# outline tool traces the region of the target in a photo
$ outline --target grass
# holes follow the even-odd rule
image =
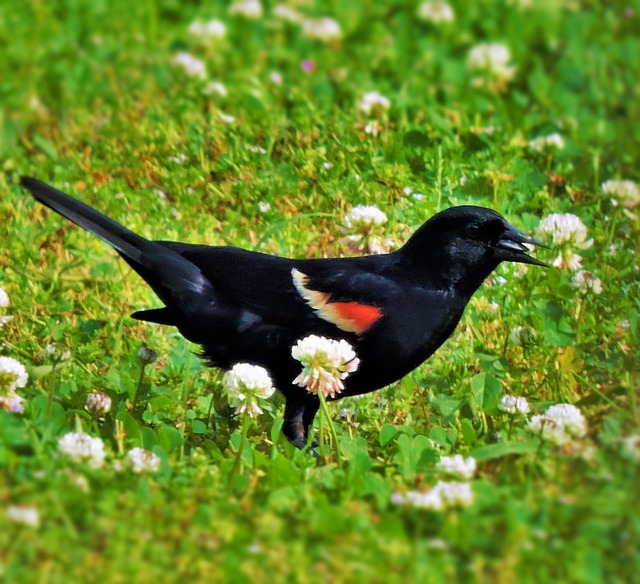
[[[12,319],[1,328],[2,354],[24,362],[30,374],[23,415],[0,410],[0,574],[9,582],[285,581],[290,582],[632,582],[640,571],[638,481],[638,410],[638,215],[603,192],[601,182],[616,179],[639,181],[638,2],[455,2],[456,21],[437,25],[417,19],[415,2],[300,3],[303,14],[336,18],[343,38],[326,42],[304,38],[300,26],[274,18],[271,3],[256,21],[228,14],[227,3],[65,1],[1,6],[0,214],[5,225],[0,284],[9,294]],[[383,235],[400,243],[432,213],[456,204],[490,205],[528,233],[549,213],[573,213],[585,224],[594,245],[581,251],[583,267],[603,281],[601,294],[575,289],[572,270],[500,268],[475,296],[455,334],[428,363],[397,384],[361,399],[327,403],[336,447],[320,462],[290,446],[279,434],[283,400],[276,395],[249,426],[229,408],[219,372],[204,369],[191,346],[171,329],[130,320],[131,311],[158,305],[140,279],[101,242],[34,204],[17,183],[18,174],[32,174],[67,190],[148,237],[243,247],[298,257],[349,254],[342,218],[356,204],[375,204],[389,216]],[[440,477],[435,465],[441,454],[473,455],[478,461],[471,505],[437,512],[394,503],[398,495],[430,488]],[[511,419],[496,407],[503,394],[526,396],[535,414],[555,403],[575,403],[588,421],[587,437],[558,448],[525,430],[525,417]],[[467,54],[482,41],[507,44],[516,74],[503,84],[468,71]],[[103,439],[109,454],[99,469],[71,463],[57,452],[61,435],[79,429]],[[161,458],[159,472],[137,475],[122,467],[126,451],[141,445]],[[223,19],[227,37],[202,41],[188,31],[194,19]],[[208,80],[190,77],[171,61],[177,51],[190,51],[206,64]],[[83,410],[87,393],[97,390],[110,395],[113,409],[100,420]],[[18,505],[37,508],[40,520],[36,528],[11,521],[3,510]],[[391,100],[390,108],[366,114],[357,106],[364,93],[375,89]],[[558,131],[565,147],[536,152],[528,141]],[[519,325],[534,333],[522,347],[509,338]],[[143,363],[136,352],[147,345],[160,356],[152,365]],[[226,95],[203,93],[209,79],[224,83]],[[558,248],[538,255],[552,262]]]

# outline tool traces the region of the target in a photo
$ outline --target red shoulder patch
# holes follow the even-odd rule
[[[292,278],[296,289],[314,311],[317,316],[333,324],[342,330],[358,334],[363,334],[373,326],[383,315],[382,310],[376,307],[352,301],[342,302],[331,302],[331,294],[313,290],[307,287],[308,277],[294,268],[292,272]]]
[[[351,302],[339,302],[329,303],[329,305],[339,317],[339,320],[344,324],[349,323],[349,329],[356,333],[361,334],[370,329],[382,316],[382,311],[378,308],[373,306],[362,304],[353,301]]]

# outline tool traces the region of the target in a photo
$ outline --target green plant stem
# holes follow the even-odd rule
[[[580,343],[581,339],[581,323],[583,312],[584,304],[586,300],[587,294],[586,292],[580,297],[576,311],[576,344]]]
[[[507,440],[511,439],[514,426],[515,418],[515,414],[509,414],[510,421],[509,422],[508,432],[507,436]]]
[[[241,432],[241,437],[231,472],[229,476],[229,488],[231,488],[233,481],[239,470],[246,441],[249,428],[251,424],[251,416],[245,413],[243,416],[243,420]]]
[[[140,374],[136,386],[135,392],[133,398],[132,405],[132,409],[135,410],[138,402],[141,388],[145,372],[146,364],[142,364]]]
[[[327,405],[325,395],[319,391],[320,407],[322,418],[326,419],[329,430],[335,449],[338,468],[342,469],[342,458],[337,435],[335,428],[330,416]],[[321,451],[321,455],[323,454]]]

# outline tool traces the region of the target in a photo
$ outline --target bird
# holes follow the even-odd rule
[[[136,271],[155,293],[164,306],[133,312],[132,319],[176,327],[185,338],[202,347],[201,357],[211,366],[227,370],[239,362],[264,367],[285,399],[282,432],[296,447],[303,449],[308,443],[310,427],[320,407],[319,397],[294,383],[302,367],[291,355],[292,345],[311,334],[349,342],[360,360],[358,368],[344,380],[344,389],[329,400],[372,392],[396,382],[427,360],[452,334],[473,294],[502,262],[514,262],[547,267],[545,263],[528,254],[534,246],[546,246],[512,226],[502,215],[491,209],[472,205],[455,206],[435,214],[413,233],[400,248],[385,254],[330,258],[288,258],[230,246],[210,246],[144,238],[86,204],[33,177],[21,176],[20,183],[36,200],[105,241]]]

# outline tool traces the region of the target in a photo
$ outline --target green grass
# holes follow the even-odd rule
[[[330,16],[339,21],[344,37],[329,43],[303,38],[300,25],[278,21],[267,2],[260,20],[229,16],[226,3],[153,0],[142,2],[64,0],[0,5],[0,212],[5,228],[0,285],[9,293],[11,321],[0,328],[0,354],[20,360],[29,370],[24,415],[0,411],[0,576],[10,582],[586,582],[632,582],[640,572],[639,453],[624,449],[624,437],[638,435],[639,210],[614,204],[599,185],[610,178],[640,181],[639,3],[590,2],[454,2],[456,21],[435,26],[418,19],[416,2],[302,2],[299,10],[307,16]],[[465,203],[493,207],[528,233],[549,213],[575,213],[586,226],[594,246],[581,251],[583,267],[603,280],[602,294],[583,294],[571,285],[572,270],[503,267],[480,289],[453,337],[427,363],[399,383],[361,399],[328,403],[341,454],[318,461],[296,450],[279,435],[283,403],[276,395],[252,424],[240,452],[242,421],[229,407],[218,372],[204,369],[191,346],[171,329],[132,321],[131,311],[159,305],[144,283],[102,243],[34,203],[17,184],[18,174],[30,174],[57,185],[148,237],[237,246],[296,257],[349,254],[342,217],[356,204],[375,204],[390,217],[383,234],[399,244],[435,211]],[[501,394],[525,395],[536,414],[557,402],[576,404],[588,420],[588,436],[562,448],[542,442],[496,408]],[[431,487],[440,476],[435,468],[440,453],[477,457],[471,506],[437,513],[391,502],[392,495]],[[517,72],[500,90],[477,88],[467,67],[468,50],[483,41],[507,44]],[[59,437],[78,428],[105,441],[109,456],[101,469],[71,464],[58,454]],[[187,75],[171,62],[176,51],[188,51],[205,61],[209,79],[223,82],[228,95],[203,94],[204,81]],[[143,476],[112,468],[136,445],[152,450],[163,460],[159,472]],[[373,117],[357,108],[363,94],[376,89],[389,98],[392,107],[380,113],[378,137],[364,132]],[[221,18],[227,26],[226,38],[202,43],[187,28],[196,19]],[[83,411],[88,392],[99,390],[113,398],[112,410],[100,421]],[[4,510],[17,504],[38,508],[41,524],[35,529],[10,521]],[[527,146],[530,139],[555,132],[563,136],[565,148],[538,153]],[[508,340],[517,325],[536,332],[524,349]],[[146,345],[160,358],[143,369],[136,352]],[[542,251],[537,255],[552,262],[559,250]],[[270,79],[275,70],[283,77],[281,86]]]

